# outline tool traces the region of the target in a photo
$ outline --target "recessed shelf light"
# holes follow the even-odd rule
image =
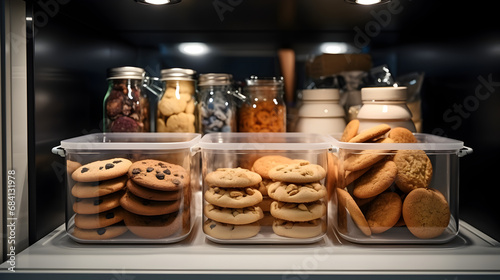
[[[362,5],[369,5],[384,4],[389,2],[392,0],[345,0],[345,2],[353,4]]]
[[[135,0],[136,2],[145,4],[156,5],[160,5],[175,4],[180,2],[183,0]]]

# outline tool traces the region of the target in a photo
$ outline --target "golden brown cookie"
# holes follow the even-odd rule
[[[347,222],[345,219],[347,219],[347,211],[351,218],[361,231],[367,236],[371,236],[371,231],[369,226],[364,215],[354,200],[348,192],[342,189],[338,188],[335,190],[337,191],[339,218],[338,222],[340,227],[346,226]],[[344,215],[340,214],[344,212]]]
[[[81,229],[75,226],[72,233],[74,237],[81,239],[88,240],[102,240],[114,238],[119,236],[127,232],[127,227],[121,222],[116,224],[106,227],[95,229]]]
[[[397,127],[391,129],[388,134],[388,137],[392,139],[396,143],[417,143],[417,139],[416,138],[411,131],[403,127]]]
[[[71,190],[72,195],[79,198],[92,198],[102,196],[113,193],[120,190],[124,188],[127,180],[127,176],[122,176],[117,178],[104,181],[96,182],[77,182]]]
[[[357,180],[354,183],[353,195],[359,198],[368,198],[376,196],[384,191],[389,188],[394,181],[397,173],[397,169],[396,164],[392,161],[382,161],[375,164],[369,171],[364,174]]]
[[[300,161],[302,162],[289,164],[279,165],[271,169],[268,174],[272,179],[276,181],[280,181],[292,183],[310,183],[319,181],[326,177],[326,173],[325,169],[321,166],[316,164],[312,164],[307,161]]]
[[[270,179],[269,175],[268,174],[269,170],[278,165],[293,163],[295,161],[287,157],[278,155],[267,155],[269,156],[265,156],[261,157],[255,161],[252,167],[252,171],[256,172],[257,173],[264,179]]]
[[[258,222],[242,225],[235,225],[222,223],[218,222],[208,219],[204,223],[203,227],[204,233],[212,237],[219,239],[229,240],[240,239],[244,239],[252,237],[258,234],[260,230],[260,226]]]
[[[107,180],[116,178],[124,175],[127,173],[128,169],[132,163],[130,160],[123,158],[111,158],[113,159],[102,160],[89,163],[79,167],[72,174],[72,179],[79,182],[94,182]]]
[[[254,206],[256,206],[261,208],[263,212],[269,212],[270,210],[271,203],[274,201],[273,199],[267,196],[263,196],[263,200],[259,203]]]
[[[142,198],[150,200],[159,201],[172,201],[177,200],[181,198],[183,194],[183,190],[169,191],[161,191],[140,186],[132,181],[133,180],[128,180],[126,184],[128,190],[135,195]],[[187,190],[190,187],[186,187]]]
[[[279,219],[275,219],[272,226],[274,233],[281,236],[293,238],[310,238],[322,235],[326,232],[326,223],[322,219],[318,219],[310,221],[302,222],[293,222]]]
[[[163,215],[155,216],[143,216],[128,212],[125,212],[124,219],[125,224],[128,229],[134,234],[140,237],[150,239],[159,239],[168,237],[173,235],[178,232],[182,228],[183,220],[183,216],[184,216],[182,211],[178,211],[172,213]]]
[[[95,229],[109,226],[117,223],[123,220],[123,210],[120,206],[115,208],[98,214],[76,214],[74,220],[77,227],[81,229]]]
[[[354,171],[345,171],[344,187],[346,187],[360,177],[365,173],[372,167],[370,165],[369,167],[362,169]]]
[[[403,208],[402,212],[405,223],[407,227],[414,236],[424,239],[428,239],[437,237],[443,233],[448,226],[451,214],[448,203],[443,195],[437,190],[430,188],[418,188],[411,191],[406,197],[403,203]]]
[[[276,218],[296,222],[300,222],[309,221],[323,217],[326,213],[326,207],[324,203],[320,201],[317,201],[309,203],[289,203],[274,201],[271,205],[270,213]]]
[[[103,212],[120,206],[120,199],[123,195],[123,191],[119,191],[105,196],[93,198],[77,198],[73,204],[73,212],[80,214],[95,214]]]
[[[433,169],[431,161],[424,151],[420,150],[398,150],[393,159],[398,169],[395,182],[399,189],[405,193],[408,193],[417,188],[425,188],[429,186],[433,173]]]
[[[344,170],[355,171],[367,168],[371,166],[381,160],[385,158],[387,154],[391,150],[383,150],[364,150],[358,153],[354,153],[347,155],[344,161]],[[393,140],[389,138],[385,138],[382,140],[378,143],[393,143]]]
[[[128,174],[131,180],[144,187],[162,191],[174,191],[189,186],[190,180],[189,174],[182,166],[162,161],[151,159],[147,159],[145,160],[140,160],[133,163],[128,170]]]
[[[340,141],[345,142],[347,142],[357,135],[360,123],[359,120],[355,119],[353,120],[351,120],[346,126],[341,137]]]
[[[320,199],[326,196],[327,192],[326,187],[321,184],[317,182],[300,184],[289,183],[277,181],[269,185],[268,192],[268,196],[278,201],[296,203],[303,203],[312,202]]]
[[[228,224],[240,225],[244,224],[248,224],[256,222],[263,218],[263,212],[261,208],[252,206],[243,208],[225,208],[216,206],[211,204],[204,205],[204,213],[206,217],[215,221]]]
[[[216,186],[222,188],[243,188],[257,185],[262,181],[262,177],[258,174],[247,169],[241,168],[220,168],[215,171],[208,173],[205,178],[205,182],[208,187]]]
[[[357,135],[349,140],[348,142],[353,143],[361,143],[378,138],[378,137],[382,136],[389,131],[390,131],[391,127],[389,125],[385,124],[382,124],[375,126],[362,131]]]
[[[327,156],[327,168],[326,183],[328,191],[328,197],[331,197],[331,193],[338,185],[339,180],[338,179],[338,157],[332,153],[328,153]]]
[[[175,212],[179,210],[181,205],[181,200],[171,201],[159,201],[147,200],[136,196],[129,191],[126,191],[125,195],[122,196],[120,200],[120,204],[124,209],[128,211],[139,215],[148,216],[152,216],[163,215]]]
[[[381,233],[386,231],[396,225],[401,215],[402,203],[401,199],[397,193],[391,192],[386,192],[377,196],[370,204],[366,212],[365,216],[371,231],[374,234]]]
[[[263,198],[261,193],[257,190],[253,188],[228,188],[210,187],[204,194],[204,199],[208,202],[214,205],[222,207],[235,208],[242,208],[246,207],[253,206],[261,202]]]
[[[258,185],[258,187],[259,193],[260,191],[263,196],[267,196],[268,194],[268,186],[274,182],[273,180],[269,179],[262,179],[262,180]]]

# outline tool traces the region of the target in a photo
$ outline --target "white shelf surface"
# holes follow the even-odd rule
[[[78,244],[67,236],[63,225],[16,256],[16,273],[73,274],[99,273],[104,274],[131,274],[220,275],[226,274],[247,276],[256,274],[275,275],[282,279],[302,279],[310,275],[455,275],[476,275],[500,277],[500,244],[461,220],[459,235],[449,243],[436,245],[359,245],[342,240],[330,229],[327,235],[317,243],[306,245],[223,245],[214,243],[205,238],[200,226],[195,226],[189,237],[181,242],[170,244],[106,245]],[[5,263],[0,266],[1,273],[5,272],[9,264]],[[200,216],[196,224],[200,225]]]

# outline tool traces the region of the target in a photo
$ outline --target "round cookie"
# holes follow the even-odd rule
[[[340,141],[345,142],[347,142],[357,135],[360,123],[359,120],[355,119],[353,120],[351,120],[346,126],[341,137]]]
[[[123,191],[119,191],[105,196],[92,198],[77,198],[73,204],[73,212],[80,214],[97,214],[120,206],[120,199],[123,195]]]
[[[256,206],[261,208],[263,212],[269,212],[270,210],[271,203],[274,201],[273,199],[267,196],[263,196],[263,200],[259,203],[254,206]]]
[[[271,205],[270,213],[276,218],[296,222],[300,222],[309,221],[320,218],[326,214],[326,208],[325,204],[320,201],[317,201],[309,203],[286,203],[282,202],[274,201]]]
[[[98,214],[76,214],[74,220],[77,227],[81,229],[95,229],[110,226],[119,222],[123,221],[123,210],[120,206],[115,208]]]
[[[124,216],[124,220],[125,224],[130,231],[134,234],[140,237],[148,239],[158,239],[165,238],[171,236],[179,231],[182,227],[183,221],[183,217],[182,212],[177,211],[169,214],[156,216],[145,216],[134,214],[135,213],[126,212]]]
[[[350,171],[356,171],[370,167],[374,164],[386,157],[386,153],[390,152],[390,150],[364,150],[358,153],[353,153],[346,156],[344,160],[344,169]],[[384,143],[382,144],[391,143],[395,143],[391,138],[385,138],[376,143]]]
[[[411,131],[406,128],[402,127],[397,127],[391,129],[388,134],[388,137],[392,139],[395,143],[417,143],[417,139],[416,138]]]
[[[307,161],[302,161],[298,163],[280,165],[273,168],[269,171],[269,175],[273,180],[286,182],[293,183],[309,183],[316,182],[326,177],[326,170],[321,166],[316,164],[312,164]]]
[[[132,163],[130,160],[123,158],[112,158],[114,159],[103,160],[92,162],[79,167],[72,174],[72,179],[79,182],[94,182],[107,180],[115,178],[122,176],[126,174],[129,168]]]
[[[405,193],[408,193],[417,188],[425,188],[429,186],[433,173],[433,169],[431,161],[424,151],[420,150],[398,150],[393,159],[397,167],[397,174],[395,182],[399,189]]]
[[[206,217],[213,220],[218,222],[237,225],[248,224],[255,222],[263,218],[263,212],[261,208],[252,206],[243,208],[224,208],[216,206],[211,204],[207,204],[204,208],[204,213]]]
[[[120,200],[120,204],[124,209],[128,211],[139,215],[148,216],[152,216],[163,215],[171,213],[178,211],[181,205],[181,200],[171,201],[156,201],[148,200],[138,197],[134,195],[129,191],[127,191]]]
[[[73,172],[77,169],[83,165],[78,162],[70,160],[67,160],[66,163],[67,173],[68,175],[72,175]]]
[[[369,171],[364,174],[357,180],[354,183],[353,195],[360,199],[368,198],[376,196],[384,191],[389,188],[394,181],[397,173],[397,168],[396,164],[392,161],[383,161],[375,164]]]
[[[393,192],[386,192],[379,195],[370,203],[365,216],[371,231],[373,234],[382,233],[396,225],[396,224],[400,218],[402,209],[402,203],[401,199],[399,195]]]
[[[204,197],[206,201],[212,204],[220,207],[237,208],[242,208],[246,207],[253,206],[259,203],[263,200],[262,194],[257,190],[253,188],[227,188],[211,187],[205,192]]]
[[[273,180],[269,179],[262,179],[262,180],[258,185],[258,187],[259,193],[260,191],[263,196],[267,196],[268,194],[268,186],[274,182]]]
[[[375,139],[383,135],[392,129],[391,128],[390,126],[386,124],[380,124],[362,131],[359,134],[352,138],[347,142],[352,143],[361,143],[365,142],[369,140]]]
[[[320,199],[326,196],[327,192],[326,187],[319,183],[318,182],[301,184],[285,183],[286,182],[277,181],[268,186],[268,193],[269,197],[282,202],[301,203],[312,202]]]
[[[405,224],[413,235],[419,238],[428,239],[437,237],[443,233],[448,226],[451,214],[450,211],[449,206],[444,196],[437,190],[429,188],[417,188],[410,192],[406,197],[403,203],[402,212]]]
[[[272,226],[274,233],[281,236],[293,238],[310,238],[318,236],[326,232],[326,223],[322,219],[318,219],[310,221],[302,222],[292,222],[284,220],[279,219],[275,219]]]
[[[262,177],[258,174],[247,169],[242,168],[238,167],[239,168],[219,168],[216,170],[207,174],[205,178],[205,181],[208,187],[216,186],[222,188],[241,188],[258,185],[262,181]]]
[[[122,176],[117,178],[104,181],[96,182],[77,182],[71,190],[72,195],[79,198],[92,198],[102,196],[113,193],[120,190],[124,188],[127,180],[127,176]]]
[[[261,157],[255,161],[252,167],[252,171],[253,171],[257,173],[264,179],[270,179],[269,175],[268,174],[269,170],[278,165],[293,163],[295,161],[287,157],[278,155],[267,155],[269,156],[265,156]]]
[[[181,190],[173,191],[161,191],[140,186],[132,181],[133,180],[128,180],[126,184],[128,190],[135,195],[141,198],[150,200],[159,201],[172,201],[177,200],[181,198],[183,193]]]
[[[102,240],[114,238],[119,236],[123,234],[128,230],[123,223],[119,223],[110,226],[96,229],[81,229],[75,226],[73,230],[72,235],[77,238],[87,240]]]
[[[150,159],[145,160],[140,160],[133,163],[130,167],[128,171],[129,178],[139,185],[149,188],[162,191],[173,191],[178,190],[189,185],[190,179],[189,174],[182,166],[162,161]]]
[[[214,238],[227,240],[228,239],[232,240],[237,239],[244,239],[252,237],[258,234],[260,230],[260,226],[258,222],[253,223],[244,225],[236,225],[226,224],[218,222],[209,219],[204,222],[203,229],[204,233]]]
[[[344,187],[348,186],[350,184],[360,177],[365,173],[372,167],[370,165],[369,167],[362,169],[354,171],[348,171],[350,170],[345,171]]]
[[[347,225],[347,220],[347,210],[350,216],[354,222],[363,233],[367,236],[371,236],[371,231],[369,226],[364,215],[354,200],[348,192],[342,189],[338,188],[336,189],[337,193],[338,204],[339,218],[338,223],[341,228]]]

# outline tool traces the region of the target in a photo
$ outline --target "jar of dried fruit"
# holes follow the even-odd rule
[[[106,132],[150,132],[150,122],[149,114],[150,106],[148,96],[142,91],[143,81],[145,77],[145,70],[141,68],[126,66],[108,69],[108,89],[104,98],[103,107],[104,117],[103,130]]]
[[[195,110],[196,106],[195,101],[196,88],[194,76],[196,72],[190,69],[175,68],[161,70],[161,80],[163,83],[163,93],[159,96],[157,109],[156,132],[196,132],[197,123]]]
[[[283,98],[283,77],[260,78],[256,76],[253,76],[246,81],[246,85],[243,92],[246,98],[239,111],[239,131],[244,132],[286,132],[286,107]]]

